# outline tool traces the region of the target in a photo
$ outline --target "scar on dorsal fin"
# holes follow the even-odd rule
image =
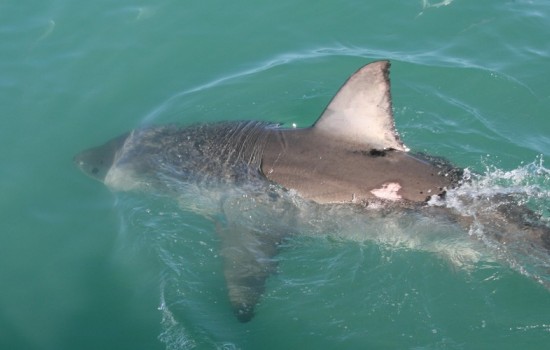
[[[321,116],[314,125],[314,130],[351,144],[356,144],[364,149],[392,149],[404,151],[409,150],[401,141],[396,131],[392,111],[389,74],[390,61],[378,61],[366,65],[352,75],[333,98]]]

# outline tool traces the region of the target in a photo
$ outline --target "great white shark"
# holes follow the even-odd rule
[[[184,127],[172,125],[139,128],[99,146],[82,152],[74,158],[79,169],[115,190],[157,191],[175,196],[182,206],[221,222],[217,224],[229,298],[238,320],[245,322],[253,317],[255,306],[264,290],[265,281],[275,269],[275,257],[284,238],[299,231],[293,223],[306,220],[300,210],[301,206],[319,206],[342,205],[357,208],[356,212],[424,211],[446,216],[467,229],[474,221],[474,217],[453,212],[444,206],[447,191],[463,184],[463,170],[440,158],[409,151],[397,133],[392,112],[388,61],[378,61],[366,65],[353,74],[336,94],[316,122],[308,128],[283,128],[276,124],[256,121],[243,121],[196,124]],[[496,239],[504,242],[520,232],[523,238],[550,251],[550,228],[538,222],[538,216],[526,207],[502,200],[496,207],[485,215],[476,214],[476,223],[491,226]],[[263,215],[240,215],[232,204],[245,201],[254,210],[263,211]]]

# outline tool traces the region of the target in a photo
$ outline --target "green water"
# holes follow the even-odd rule
[[[547,349],[550,343],[550,291],[509,267],[489,263],[467,271],[455,269],[427,252],[397,252],[379,246],[305,239],[288,248],[280,264],[280,273],[269,281],[265,301],[259,306],[258,317],[246,325],[237,324],[225,303],[221,267],[214,251],[213,225],[195,216],[184,230],[199,236],[195,250],[171,246],[172,259],[159,258],[159,250],[138,237],[153,234],[132,217],[131,205],[78,172],[70,161],[75,153],[145,123],[156,123],[256,119],[310,126],[348,75],[367,62],[383,58],[392,60],[393,100],[397,126],[409,148],[447,157],[458,165],[482,171],[487,164],[509,172],[550,153],[550,41],[550,5],[546,0],[349,1],[175,1],[137,1],[0,0],[0,349],[118,349],[207,348],[278,349],[394,348],[411,349]],[[176,327],[159,308],[167,274],[166,261],[179,262],[178,252],[200,272],[179,282],[185,293],[164,296],[180,304]],[[190,283],[202,283],[198,291],[189,287]],[[163,223],[154,228],[164,231],[170,228]]]

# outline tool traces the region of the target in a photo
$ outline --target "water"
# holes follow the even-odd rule
[[[549,5],[543,0],[523,1],[322,1],[311,4],[282,1],[261,3],[249,1],[106,1],[82,2],[50,1],[0,1],[0,161],[1,219],[0,248],[0,348],[5,349],[85,349],[240,348],[245,349],[312,348],[514,348],[545,349],[550,342],[550,295],[548,289],[508,265],[484,260],[462,269],[433,252],[399,248],[383,243],[308,237],[292,240],[280,258],[279,273],[268,281],[267,292],[254,321],[242,326],[234,318],[227,304],[214,226],[199,216],[182,214],[163,200],[112,195],[105,187],[81,175],[70,162],[75,153],[145,123],[159,123],[254,119],[309,126],[349,74],[370,60],[392,59],[393,98],[397,126],[409,148],[449,158],[458,165],[483,173],[487,166],[507,174],[520,172],[548,157],[550,146],[550,100],[546,72],[550,71]],[[548,185],[543,174],[524,177],[530,183],[497,181],[506,188],[540,182],[541,191],[527,199],[548,218]]]

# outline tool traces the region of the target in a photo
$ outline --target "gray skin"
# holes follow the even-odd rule
[[[84,151],[75,157],[76,164],[85,173],[116,190],[153,190],[175,195],[183,206],[209,216],[220,209],[226,217],[226,223],[218,226],[229,298],[238,319],[244,323],[254,316],[254,308],[263,292],[266,278],[275,270],[274,257],[282,240],[294,231],[301,214],[297,202],[289,198],[289,191],[302,199],[301,205],[347,203],[369,208],[414,209],[428,208],[428,200],[444,201],[446,191],[459,185],[462,175],[461,170],[438,158],[408,152],[395,130],[390,98],[389,61],[380,61],[366,65],[350,77],[312,127],[299,129],[283,129],[274,124],[253,121],[198,124],[186,127],[166,126],[139,129],[114,139],[101,146]],[[484,226],[493,223],[498,240],[505,239],[501,232],[524,230],[532,240],[550,248],[550,230],[545,226],[531,223],[537,218],[528,209],[504,204],[480,221]],[[266,211],[261,222],[248,221],[242,216],[234,215],[234,203],[242,201],[241,193],[246,193],[256,211]],[[452,219],[466,227],[472,223],[472,218],[458,216]],[[512,224],[508,217],[516,218]]]

